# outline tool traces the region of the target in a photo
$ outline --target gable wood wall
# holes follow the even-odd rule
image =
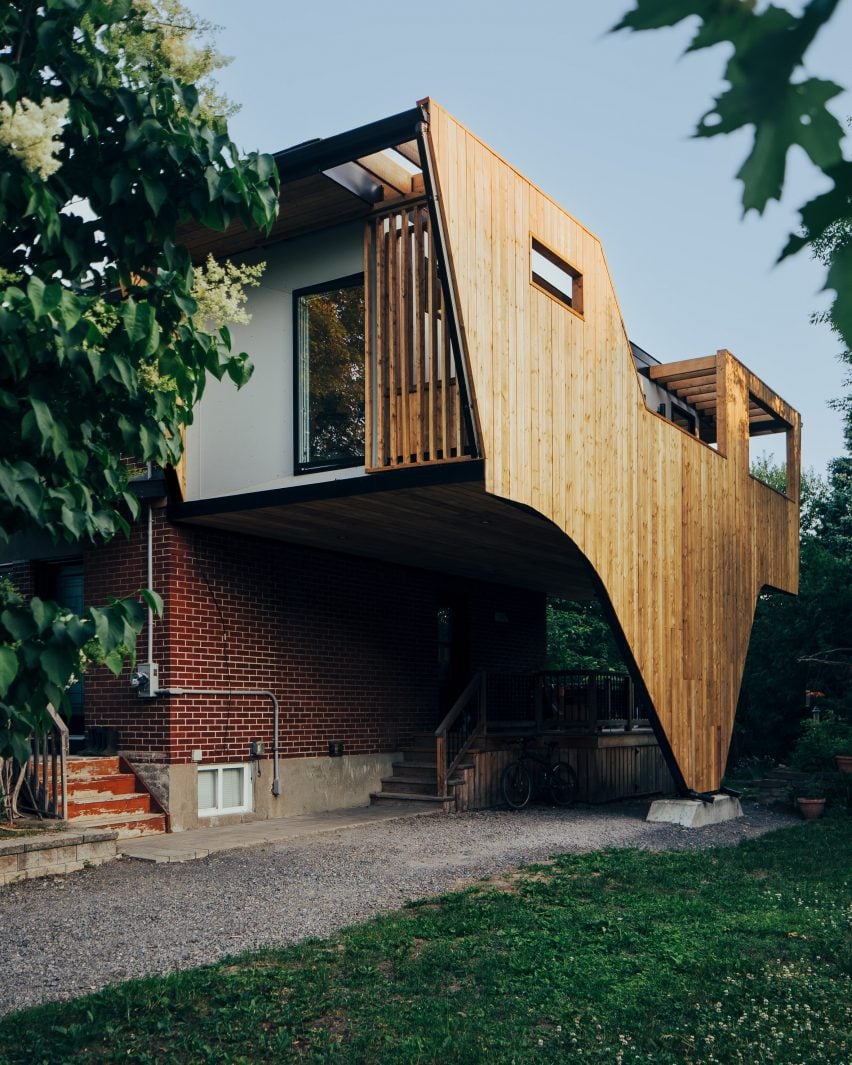
[[[720,392],[718,453],[646,408],[600,241],[430,100],[430,127],[482,435],[487,491],[536,509],[557,524],[590,560],[608,595],[687,787],[702,791],[718,789],[725,762],[756,599],[764,584],[795,593],[798,579],[798,505],[749,477],[746,369],[726,351],[717,356]],[[584,314],[579,316],[530,283],[530,236],[534,236],[582,273]]]

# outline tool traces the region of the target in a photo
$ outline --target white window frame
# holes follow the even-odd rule
[[[218,816],[251,812],[253,808],[253,788],[252,765],[248,763],[231,763],[202,766],[198,767],[197,774],[206,773],[215,774],[216,782],[215,788],[216,806],[203,809],[199,807],[198,812],[198,817]],[[243,801],[240,806],[223,808],[221,804],[222,790],[222,772],[231,769],[241,769],[243,773]],[[198,793],[196,784],[196,798]]]

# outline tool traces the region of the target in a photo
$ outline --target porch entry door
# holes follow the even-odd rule
[[[437,635],[439,694],[439,708],[442,716],[450,709],[467,684],[470,678],[470,619],[467,602],[455,598],[437,609]]]

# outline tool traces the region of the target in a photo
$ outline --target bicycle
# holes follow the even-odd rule
[[[501,775],[501,789],[504,800],[512,809],[521,809],[529,803],[533,792],[533,773],[529,763],[536,763],[543,767],[543,782],[547,789],[554,804],[562,806],[571,805],[575,799],[578,786],[577,775],[573,768],[563,761],[551,761],[551,754],[558,745],[554,743],[548,744],[549,752],[547,758],[531,753],[528,748],[528,742],[525,738],[522,742],[522,749],[518,758],[505,767]]]

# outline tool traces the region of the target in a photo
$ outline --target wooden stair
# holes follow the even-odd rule
[[[116,830],[120,839],[166,831],[166,817],[139,779],[119,756],[71,756],[67,763],[67,787],[68,793],[67,816],[69,827],[76,829],[102,828]]]
[[[393,763],[393,775],[381,779],[381,791],[370,794],[371,804],[393,801],[424,802],[443,805],[445,809],[454,809],[453,785],[458,781],[454,778],[448,781],[448,794],[439,796],[437,786],[436,749],[434,733],[415,733],[411,746],[404,749],[402,761]]]

